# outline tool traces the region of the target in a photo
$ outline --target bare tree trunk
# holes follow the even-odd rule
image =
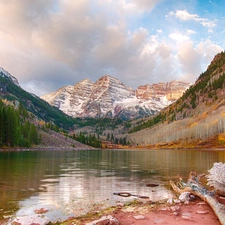
[[[182,178],[179,178],[179,180],[175,185],[174,181],[170,181],[170,185],[171,185],[174,191],[180,194],[184,192],[189,192],[199,197],[203,200],[208,203],[215,213],[222,225],[225,225],[225,205],[220,203],[217,199],[215,193],[215,191],[212,192],[207,190],[205,187],[200,184],[199,180],[203,175],[196,176],[198,175],[194,172],[190,172],[189,178],[187,182],[188,183],[183,182]]]

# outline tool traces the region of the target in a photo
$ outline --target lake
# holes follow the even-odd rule
[[[12,152],[0,152],[0,194],[1,198],[0,205],[0,219],[15,216],[20,216],[33,213],[35,209],[45,208],[49,210],[46,214],[52,221],[57,220],[63,220],[71,216],[76,216],[84,214],[89,211],[114,205],[118,202],[130,201],[136,198],[131,196],[127,198],[112,194],[114,193],[123,192],[128,192],[134,195],[148,196],[150,200],[155,201],[172,197],[174,193],[170,190],[169,183],[170,179],[176,180],[178,174],[186,179],[190,171],[194,170],[199,173],[205,173],[212,167],[214,162],[225,162],[225,151],[209,150],[204,151],[202,150],[84,150],[64,151],[34,151]],[[156,187],[151,187],[147,184],[156,184]]]

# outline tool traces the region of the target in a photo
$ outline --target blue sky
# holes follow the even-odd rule
[[[121,80],[126,85],[136,89],[139,85],[150,84],[160,82],[169,82],[175,79],[194,83],[200,74],[205,71],[208,65],[216,54],[224,50],[225,22],[225,1],[219,0],[137,0],[49,0],[0,0],[0,66],[16,77],[23,88],[38,95],[42,95],[56,90],[65,85],[72,85],[86,78],[95,81],[105,74],[109,74]]]

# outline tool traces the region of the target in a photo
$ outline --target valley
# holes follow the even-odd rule
[[[67,86],[60,89],[41,98],[25,91],[21,88],[17,79],[1,68],[0,79],[0,96],[4,102],[16,108],[19,103],[28,111],[28,120],[38,128],[40,133],[45,136],[43,132],[51,136],[51,130],[73,140],[80,141],[84,144],[101,147],[100,141],[107,141],[123,148],[124,145],[131,148],[224,148],[225,144],[225,115],[224,111],[225,107],[224,95],[225,91],[225,53],[221,52],[215,56],[205,72],[201,74],[193,85],[179,81],[173,81],[169,83],[160,83],[156,84],[139,86],[136,90],[129,88],[116,78],[108,75],[102,77],[94,83],[86,79],[72,86]],[[49,145],[42,142],[42,146]],[[70,146],[73,146],[70,141]],[[54,134],[52,138],[54,141]]]

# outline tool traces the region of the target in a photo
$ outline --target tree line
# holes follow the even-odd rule
[[[98,134],[97,136],[94,134],[90,134],[86,135],[82,132],[81,132],[77,134],[74,134],[71,136],[70,137],[77,141],[90,146],[97,148],[101,148],[101,142]]]
[[[129,145],[130,143],[131,142],[127,141],[127,138],[125,137],[121,138],[123,137],[119,138],[113,136],[115,135],[111,134],[108,133],[106,137],[106,141],[110,141],[113,145],[114,144]]]
[[[15,106],[9,105],[5,105],[1,99],[0,102],[0,147],[6,146],[9,147],[29,147],[34,144],[38,144],[40,141],[40,137],[39,137],[37,129],[34,124],[33,124],[26,118],[29,118],[28,112],[23,108],[21,104],[16,108]]]

